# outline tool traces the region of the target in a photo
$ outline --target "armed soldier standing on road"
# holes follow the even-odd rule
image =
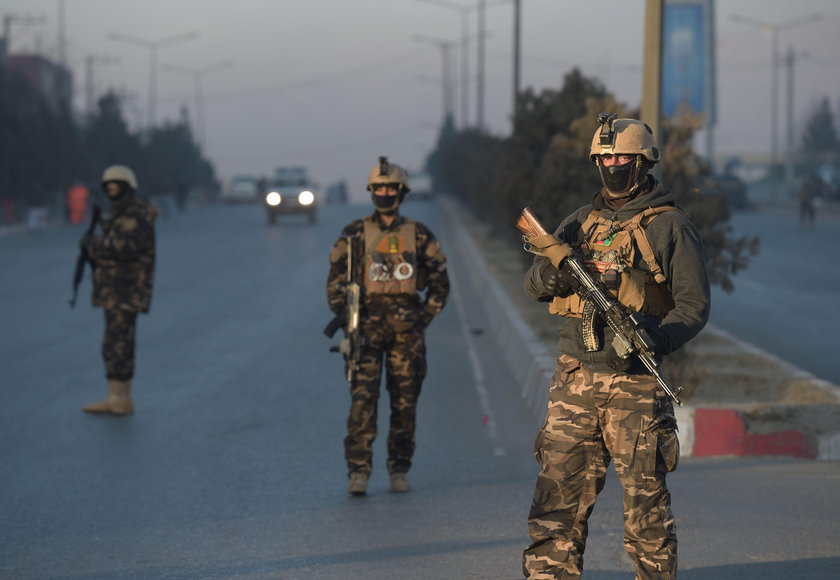
[[[672,403],[636,356],[620,359],[612,345],[613,331],[599,322],[592,326],[583,323],[586,304],[572,291],[569,278],[545,257],[537,255],[525,278],[526,293],[536,301],[550,302],[549,312],[563,317],[559,331],[559,357],[551,386],[546,420],[536,440],[535,454],[541,467],[528,520],[531,543],[523,553],[524,576],[531,579],[579,578],[582,571],[588,519],[603,485],[610,460],[615,459],[615,469],[624,491],[624,545],[635,565],[637,579],[673,579],[677,572],[677,538],[665,476],[677,467],[679,450]],[[700,235],[687,216],[675,204],[673,196],[648,171],[661,157],[650,127],[637,120],[604,115],[592,141],[590,158],[598,168],[603,185],[591,202],[565,219],[554,233],[558,239],[578,249],[593,275],[631,311],[641,312],[659,358],[672,352],[697,335],[709,318],[710,292]]]
[[[102,401],[82,407],[85,412],[123,415],[133,413],[133,404],[130,394],[131,382],[133,377],[137,314],[149,312],[152,291],[155,257],[155,241],[154,222],[158,214],[154,206],[145,200],[133,197],[138,185],[134,172],[127,166],[114,165],[105,169],[101,179],[104,192],[111,203],[110,216],[103,221],[100,235],[84,235],[79,245],[87,249],[94,271],[93,305],[105,309],[105,334],[102,348],[109,394]]]
[[[375,211],[372,215],[352,222],[345,227],[331,252],[327,294],[330,309],[337,314],[344,312],[347,305],[348,274],[347,269],[348,238],[357,240],[358,255],[353,258],[355,279],[361,283],[361,325],[362,343],[358,368],[351,382],[351,408],[347,424],[348,432],[344,442],[349,478],[348,493],[364,496],[372,468],[372,446],[377,433],[377,403],[379,396],[382,361],[384,357],[391,412],[387,464],[392,492],[406,492],[411,489],[407,477],[415,447],[416,407],[426,369],[424,333],[433,317],[443,310],[449,289],[445,257],[437,240],[424,224],[399,215],[399,207],[409,190],[406,171],[381,156],[380,161],[370,172],[367,189],[371,192]]]

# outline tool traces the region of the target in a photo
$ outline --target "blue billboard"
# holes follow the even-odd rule
[[[714,122],[714,62],[711,0],[667,0],[664,4],[662,54],[662,91],[661,100],[662,112],[672,118],[681,106],[688,106],[694,113],[705,113],[708,126]]]

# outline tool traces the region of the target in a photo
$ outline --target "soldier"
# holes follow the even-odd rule
[[[677,537],[665,475],[677,467],[679,449],[672,403],[635,355],[622,360],[611,345],[614,334],[609,327],[582,325],[585,304],[572,292],[566,274],[538,255],[525,276],[525,290],[532,299],[550,303],[549,312],[563,317],[559,331],[559,355],[550,390],[547,417],[535,443],[535,455],[541,467],[527,524],[532,542],[523,552],[524,575],[531,579],[580,578],[582,571],[588,519],[603,485],[611,458],[624,491],[624,545],[635,565],[637,579],[674,579],[677,572]],[[671,193],[648,171],[661,157],[650,127],[637,120],[602,115],[591,145],[590,159],[598,167],[603,187],[594,194],[592,202],[565,219],[554,233],[560,240],[580,249],[591,271],[627,308],[644,313],[647,330],[655,341],[657,358],[669,354],[694,337],[708,321],[710,293],[700,235],[685,213],[678,208]]]
[[[352,262],[359,265],[355,275],[362,288],[361,313],[361,330],[363,337],[360,366],[351,383],[351,405],[345,441],[345,456],[349,474],[348,493],[358,496],[365,495],[372,466],[372,447],[377,431],[377,405],[383,356],[385,361],[386,383],[391,409],[387,465],[392,492],[409,492],[410,486],[407,476],[415,447],[416,406],[426,370],[424,333],[433,317],[443,310],[449,289],[445,257],[437,240],[424,224],[399,215],[399,207],[409,189],[406,171],[381,156],[380,161],[370,172],[368,184],[375,210],[372,215],[352,222],[345,227],[331,252],[327,291],[328,305],[333,312],[340,314],[346,307],[348,237],[356,237],[360,255]]]
[[[110,216],[103,221],[100,235],[84,235],[79,245],[87,249],[94,271],[93,305],[105,309],[105,334],[102,350],[109,394],[102,401],[82,407],[85,412],[123,415],[133,413],[133,403],[129,393],[134,372],[134,358],[137,314],[149,312],[151,298],[155,257],[154,221],[159,213],[148,201],[133,196],[138,184],[133,172],[128,166],[114,165],[105,169],[101,179],[103,189],[111,204]]]

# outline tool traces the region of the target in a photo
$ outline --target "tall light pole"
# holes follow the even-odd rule
[[[95,91],[94,68],[96,64],[114,64],[119,60],[112,57],[105,57],[88,54],[85,59],[85,104],[87,113],[91,116],[94,112],[95,98]]]
[[[514,0],[514,6],[513,61],[513,78],[512,87],[513,91],[512,100],[512,119],[515,123],[515,118],[517,107],[518,96],[520,89],[521,51],[521,0]]]
[[[469,125],[468,115],[469,89],[469,40],[468,36],[469,22],[469,16],[470,12],[476,9],[476,6],[468,6],[445,0],[416,0],[421,2],[458,12],[460,16],[461,35],[459,53],[460,51],[460,82],[461,86],[460,91],[460,125],[463,129]]]
[[[431,44],[440,48],[442,57],[442,98],[443,118],[442,122],[445,123],[447,116],[454,116],[454,109],[452,95],[452,77],[450,63],[450,52],[456,41],[447,41],[440,39],[423,35],[414,35],[414,41]]]
[[[756,19],[739,15],[731,15],[731,20],[738,23],[753,26],[769,32],[771,36],[771,163],[774,170],[779,165],[778,150],[778,66],[779,62],[778,45],[778,35],[780,31],[786,30],[823,19],[821,14],[813,14],[808,16],[789,20],[781,23],[772,24]],[[771,179],[771,193],[774,201],[777,197],[777,179]]]
[[[166,64],[163,65],[163,70],[191,77],[194,82],[195,93],[196,127],[197,138],[198,142],[202,147],[206,145],[206,133],[204,121],[203,94],[203,77],[210,73],[225,69],[233,65],[228,61],[222,62],[196,69],[176,65]]]
[[[197,36],[197,32],[193,31],[179,35],[170,37],[155,41],[151,41],[119,33],[112,33],[108,35],[109,40],[135,45],[149,50],[149,82],[148,99],[147,122],[147,130],[151,130],[154,126],[156,121],[155,113],[157,82],[156,78],[157,60],[157,53],[159,49],[188,41],[193,39]]]

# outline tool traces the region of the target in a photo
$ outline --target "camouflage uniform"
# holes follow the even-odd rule
[[[580,578],[582,571],[588,519],[603,485],[610,460],[615,459],[615,469],[624,491],[624,545],[635,565],[637,579],[672,579],[677,575],[677,538],[665,476],[677,466],[679,449],[672,403],[637,360],[618,371],[611,355],[612,330],[599,328],[601,349],[590,351],[584,347],[581,319],[567,314],[561,320],[557,369],[552,381],[546,420],[535,442],[535,455],[541,467],[528,520],[531,543],[524,551],[523,566],[525,577],[535,579]],[[668,354],[695,336],[707,322],[709,307],[709,286],[699,233],[681,210],[662,212],[644,228],[649,243],[667,281],[661,284],[673,302],[651,330],[656,334],[659,356]],[[648,208],[674,206],[673,196],[650,175],[642,193],[614,211],[605,206],[600,190],[592,202],[567,218],[555,232],[559,240],[581,247],[585,237],[581,227],[594,210],[616,223],[631,219]],[[526,275],[525,288],[531,298],[544,302],[565,300],[547,291],[540,274],[546,263],[545,257],[537,257]],[[648,267],[637,250],[633,268],[644,271]]]
[[[134,357],[137,313],[147,313],[150,307],[154,273],[155,251],[154,222],[158,214],[157,209],[144,199],[128,197],[113,204],[110,216],[102,222],[102,234],[92,238],[87,245],[90,258],[94,265],[93,306],[104,308],[106,327],[102,350],[108,380],[130,381],[134,372]]]
[[[389,473],[404,473],[409,470],[415,446],[416,407],[426,369],[424,333],[426,327],[434,316],[441,312],[447,299],[449,287],[445,257],[438,242],[430,230],[423,224],[398,215],[392,225],[383,229],[386,233],[407,225],[413,225],[416,236],[416,270],[418,290],[425,290],[425,299],[419,293],[377,294],[362,291],[361,330],[365,338],[359,369],[351,386],[351,407],[347,425],[348,431],[344,443],[348,472],[370,473],[372,466],[372,445],[377,433],[377,411],[383,355],[385,360],[386,384],[391,408],[387,466]],[[359,248],[364,248],[365,230],[363,220],[357,220],[347,225],[331,251],[327,293],[329,308],[338,314],[346,307],[347,263],[347,236],[360,238]],[[363,281],[364,267],[359,265],[356,279]],[[369,218],[383,227],[378,212]],[[362,260],[353,260],[357,264],[362,264]]]

